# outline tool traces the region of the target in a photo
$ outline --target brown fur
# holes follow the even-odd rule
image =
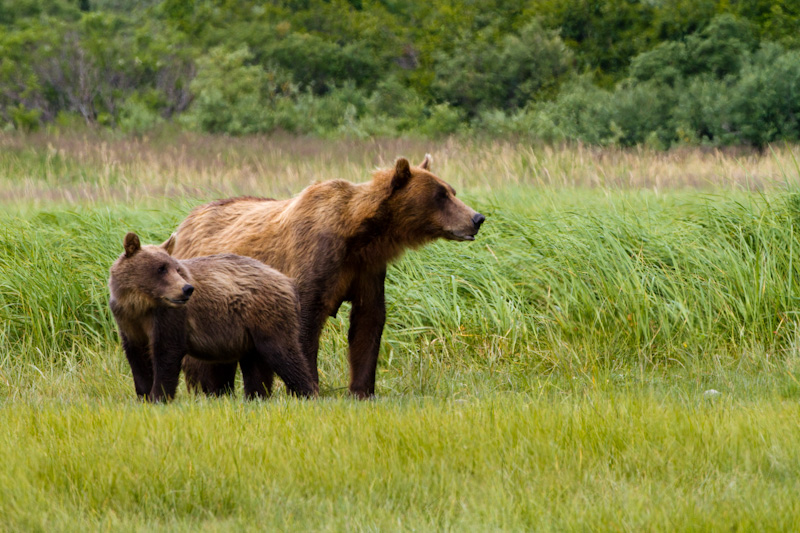
[[[247,198],[213,202],[196,208],[175,232],[175,256],[185,258],[225,252],[253,257],[296,279],[301,305],[301,344],[313,376],[317,380],[317,353],[320,333],[328,316],[334,316],[343,301],[352,301],[349,336],[352,393],[364,397],[374,394],[375,372],[381,335],[385,320],[384,281],[387,264],[401,255],[405,249],[418,247],[435,239],[473,240],[484,217],[456,198],[454,189],[429,171],[430,160],[428,155],[419,167],[411,167],[406,159],[400,158],[393,168],[376,171],[370,182],[356,185],[341,179],[312,184],[293,199],[269,201]],[[184,362],[187,378],[208,379],[214,372],[188,357]],[[218,367],[221,374],[232,375],[230,368]]]
[[[204,361],[242,365],[246,397],[269,395],[274,372],[278,374],[292,393],[307,396],[315,394],[316,386],[300,349],[297,333],[299,329],[299,304],[294,284],[288,277],[254,259],[229,254],[178,260],[168,255],[175,242],[171,240],[160,246],[141,246],[137,235],[129,232],[124,241],[125,251],[110,268],[110,306],[118,326],[124,349],[132,370],[137,394],[155,402],[173,398],[179,377],[181,359],[187,354]]]
[[[239,197],[229,198],[217,200],[210,203],[209,205],[218,206],[223,206],[232,203],[242,201],[274,201],[274,199],[269,198],[265,198],[250,196],[241,196]]]

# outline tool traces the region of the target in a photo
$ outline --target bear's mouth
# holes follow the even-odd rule
[[[461,241],[475,241],[475,234],[468,234],[456,232],[449,232],[445,237],[450,240]]]
[[[181,306],[186,304],[189,300],[189,297],[185,297],[183,298],[179,298],[175,299],[171,298],[163,298],[167,301],[177,306]]]

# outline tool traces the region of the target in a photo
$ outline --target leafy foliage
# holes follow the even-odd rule
[[[180,114],[179,122],[189,128],[236,135],[279,130],[325,136],[435,136],[467,131],[606,144],[669,146],[684,143],[765,145],[776,140],[797,140],[797,49],[800,45],[800,7],[789,1],[665,0],[661,2],[546,0],[513,5],[495,0],[460,3],[442,1],[401,3],[312,0],[271,2],[218,0],[0,0],[0,122],[19,130],[31,130],[66,114],[84,121],[140,134]]]
[[[800,53],[770,42],[758,44],[751,24],[728,15],[716,18],[707,28],[682,41],[666,42],[633,59],[629,77],[609,92],[583,85],[565,88],[554,101],[533,110],[539,123],[556,125],[538,133],[552,138],[573,139],[602,144],[611,143],[630,145],[648,142],[655,146],[666,147],[680,143],[729,144],[747,144],[760,147],[777,140],[800,141],[798,102],[800,94]]]
[[[545,30],[534,20],[519,31],[504,35],[499,42],[492,42],[491,35],[497,31],[491,25],[475,35],[463,37],[459,47],[462,52],[458,54],[438,53],[436,57],[435,78],[433,84],[434,94],[474,115],[480,108],[516,109],[535,99],[543,92],[556,86],[568,69],[570,54],[556,32]]]

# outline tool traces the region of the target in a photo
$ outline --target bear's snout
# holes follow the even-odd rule
[[[178,287],[174,286],[172,294],[168,296],[164,296],[163,299],[174,307],[179,307],[187,304],[194,291],[194,286],[182,280],[184,283],[180,289],[180,293],[177,293]]]
[[[479,213],[475,213],[472,218],[472,221],[476,229],[479,229],[481,225],[485,220],[485,216]]]

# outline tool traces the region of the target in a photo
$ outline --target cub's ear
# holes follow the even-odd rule
[[[406,186],[411,177],[411,172],[410,165],[407,159],[401,157],[397,160],[394,171],[391,184],[392,186],[392,191],[398,190]]]
[[[141,246],[139,238],[137,234],[132,232],[130,232],[125,235],[124,242],[125,257],[130,257],[140,250]]]
[[[161,248],[165,250],[167,254],[172,255],[176,242],[176,235],[174,232],[168,239],[168,240],[161,244]]]
[[[430,154],[426,154],[421,164],[420,162],[419,168],[423,169],[427,171],[430,171],[431,166],[432,162],[432,158]]]

